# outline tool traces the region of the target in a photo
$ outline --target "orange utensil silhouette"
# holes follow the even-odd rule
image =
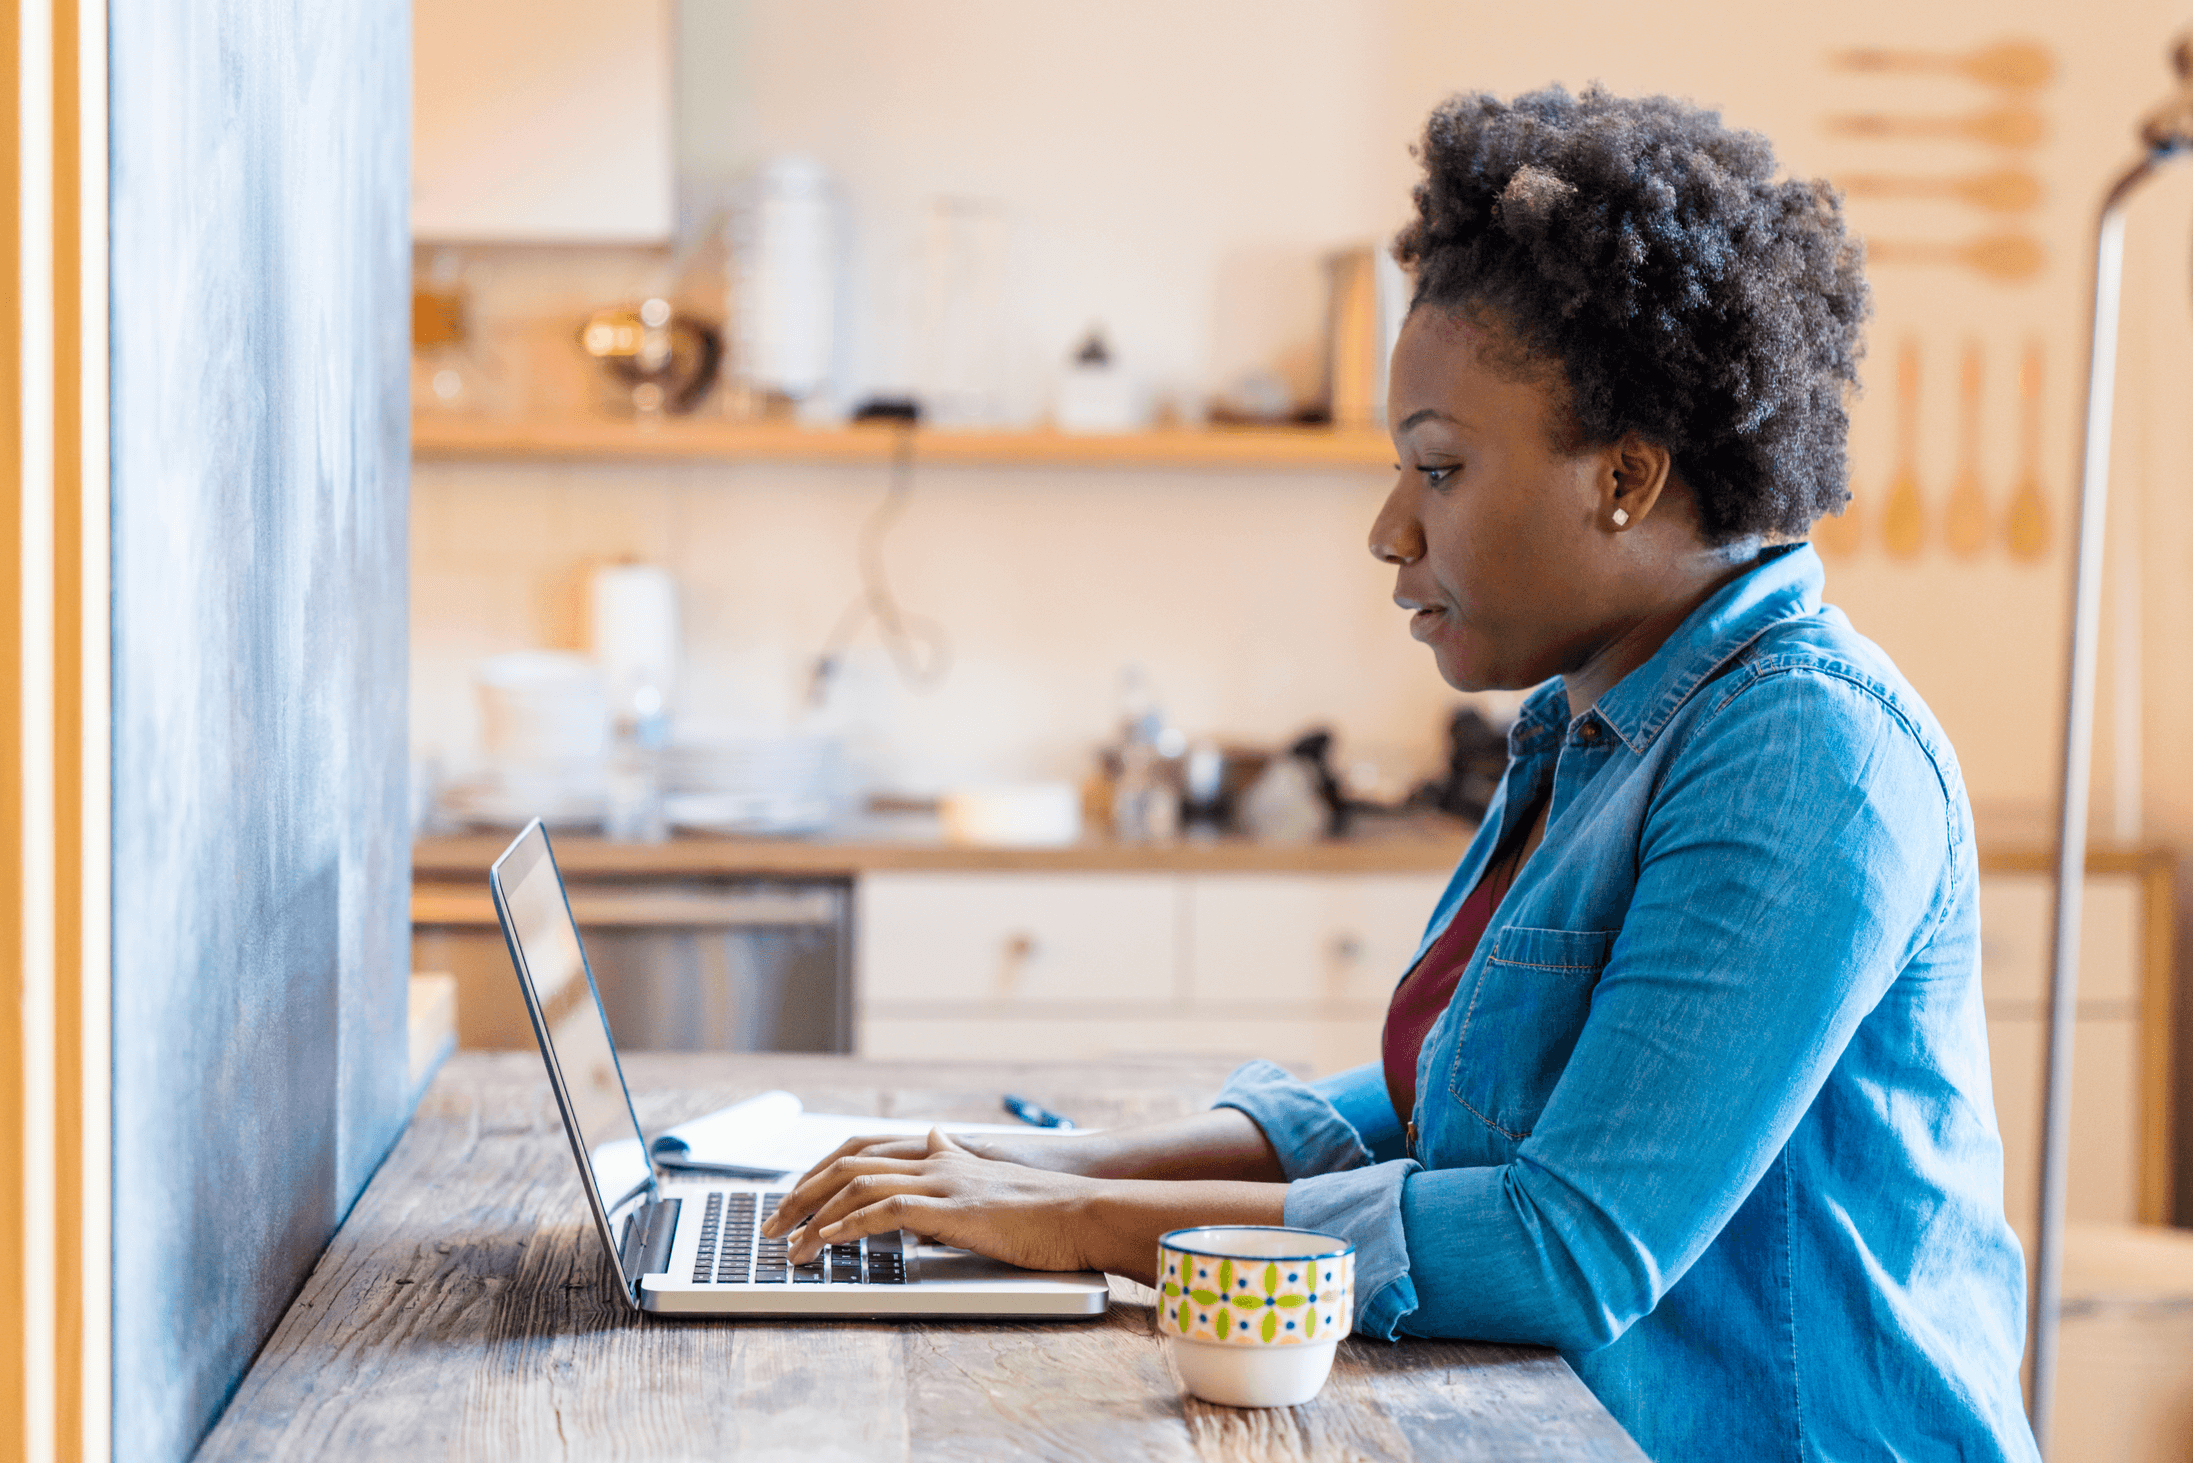
[[[1916,338],[1906,337],[1899,354],[1897,385],[1897,464],[1884,511],[1883,544],[1891,556],[1905,560],[1916,556],[1923,547],[1925,532],[1925,507],[1919,480],[1917,463],[1918,417],[1920,393],[1920,348]]]
[[[1924,139],[1974,143],[2011,150],[2034,149],[2047,139],[2047,118],[2036,108],[2022,104],[2011,104],[1964,113],[1940,114],[1863,113],[1830,116],[1825,123],[1830,131],[1846,136],[1885,139]]]
[[[2016,213],[2030,210],[2042,204],[2045,194],[2041,181],[2032,173],[2013,167],[1982,172],[1948,175],[1853,174],[1836,180],[1846,193],[1855,196],[1948,200],[1991,212]]]
[[[1980,464],[1981,440],[1981,415],[1984,402],[1984,354],[1978,341],[1968,341],[1964,348],[1960,387],[1960,439],[1959,464],[1946,507],[1944,537],[1951,552],[1959,558],[1972,559],[1984,552],[1989,539],[1990,511]]]
[[[1839,514],[1818,518],[1810,528],[1809,539],[1820,554],[1830,559],[1841,559],[1853,556],[1862,548],[1866,529],[1866,519],[1859,499],[1854,493]]]
[[[2026,345],[2020,373],[2021,445],[2019,478],[2007,515],[2007,536],[2011,556],[2027,563],[2046,558],[2052,539],[2052,514],[2040,475],[2042,410],[2043,346],[2037,338]]]
[[[2030,281],[2044,270],[2048,259],[2042,243],[2027,235],[2003,233],[1983,236],[1962,242],[1902,240],[1867,240],[1866,251],[1868,264],[1931,264],[1967,268],[1997,283],[2014,284]]]
[[[2050,48],[2034,41],[2006,40],[1961,53],[1862,47],[1835,53],[1829,60],[1840,69],[1865,72],[1948,73],[1976,83],[2006,90],[2026,90],[2044,85],[2055,77],[2056,63]]]

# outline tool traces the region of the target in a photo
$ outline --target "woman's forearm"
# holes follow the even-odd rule
[[[962,1145],[981,1156],[1095,1178],[1129,1180],[1226,1180],[1249,1184],[1279,1184],[1286,1178],[1277,1154],[1255,1122],[1238,1109],[1221,1108],[1173,1121],[1077,1136],[966,1135]]]
[[[1094,1185],[1081,1206],[1082,1248],[1092,1267],[1150,1284],[1155,1282],[1158,1239],[1170,1230],[1199,1225],[1283,1225],[1286,1184],[1277,1182],[1116,1180]]]

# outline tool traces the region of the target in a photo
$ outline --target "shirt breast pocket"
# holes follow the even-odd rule
[[[1527,1137],[1557,1082],[1579,1038],[1597,980],[1610,956],[1618,931],[1570,931],[1512,926],[1499,930],[1466,998],[1449,1085],[1450,1094],[1481,1121],[1512,1141]]]

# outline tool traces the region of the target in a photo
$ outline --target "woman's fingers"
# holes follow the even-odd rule
[[[793,1263],[807,1263],[827,1243],[845,1242],[854,1236],[841,1233],[838,1226],[852,1214],[873,1208],[886,1208],[897,1201],[915,1199],[932,1200],[952,1194],[954,1187],[949,1175],[929,1170],[909,1173],[873,1173],[856,1176],[841,1187],[795,1231],[790,1251]]]
[[[926,1140],[902,1135],[858,1135],[845,1141],[804,1173],[800,1181],[805,1182],[841,1158],[863,1155],[908,1158],[919,1158],[928,1151]]]
[[[908,1158],[891,1158],[854,1154],[837,1158],[812,1172],[789,1191],[762,1227],[763,1237],[779,1238],[821,1208],[833,1195],[858,1178],[871,1174],[912,1172],[931,1160],[919,1154]]]
[[[936,1238],[947,1244],[954,1242],[944,1231],[950,1227],[955,1211],[950,1201],[913,1193],[899,1193],[855,1210],[838,1220],[819,1236],[821,1244],[848,1244],[865,1237],[904,1230],[925,1238]]]

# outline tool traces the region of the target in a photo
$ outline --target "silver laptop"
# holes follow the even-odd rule
[[[632,1306],[656,1314],[1069,1319],[1099,1316],[1109,1307],[1109,1286],[1099,1272],[1049,1273],[1025,1271],[900,1232],[827,1248],[812,1265],[792,1266],[784,1242],[762,1239],[758,1229],[796,1175],[746,1179],[682,1174],[657,1162],[642,1137],[545,829],[537,818],[506,849],[489,870],[493,898],[595,1221]]]

